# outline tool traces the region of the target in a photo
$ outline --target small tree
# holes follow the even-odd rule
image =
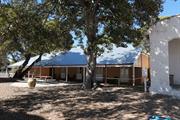
[[[31,1],[17,1],[19,2],[12,1],[7,3],[1,4],[0,13],[0,34],[1,38],[0,43],[0,50],[2,51],[6,49],[6,54],[10,55],[14,53],[20,53],[22,59],[25,59],[24,63],[19,67],[14,76],[14,78],[22,78],[33,65],[37,62],[41,60],[41,56],[45,53],[60,49],[62,50],[70,48],[73,42],[72,43],[71,34],[70,36],[68,25],[65,25],[66,23],[57,18],[55,18],[51,17],[52,13],[51,12],[48,8],[44,9],[44,4],[39,4],[33,0]],[[27,66],[28,63],[31,57],[36,55],[40,55],[39,56],[30,66]]]

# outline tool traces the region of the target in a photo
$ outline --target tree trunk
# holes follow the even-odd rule
[[[85,87],[86,89],[90,89],[93,88],[94,84],[95,82],[96,84],[96,55],[92,52],[90,53],[89,54],[88,59],[88,63],[86,77],[87,78],[85,82]]]
[[[13,78],[18,79],[23,79],[23,78],[32,67],[33,65],[41,60],[42,54],[40,54],[38,58],[29,66],[27,66],[28,63],[31,57],[31,54],[28,54],[26,57],[26,58],[23,64],[21,64],[23,65],[18,68],[20,69],[18,69],[13,77]]]
[[[20,66],[19,67],[17,71],[16,71],[14,76],[12,77],[18,79],[22,79],[23,78],[22,74],[21,74],[24,68],[25,68],[29,61],[31,57],[31,54],[26,54],[25,56],[25,60],[23,64]]]
[[[88,48],[87,46],[88,50],[87,52],[88,60],[88,65],[86,75],[85,88],[88,89],[89,89],[93,88],[94,84],[95,82],[96,84],[96,61],[97,55],[96,46],[97,48],[96,39],[97,41],[96,35],[98,23],[96,19],[96,14],[98,7],[98,3],[97,5],[98,1],[95,6],[94,4],[96,4],[90,1],[84,1],[84,5],[83,3],[84,9],[84,14],[85,18],[86,30],[85,34],[87,35],[88,41]]]

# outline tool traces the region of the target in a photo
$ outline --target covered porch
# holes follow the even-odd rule
[[[118,85],[118,86],[122,84],[126,84],[134,86],[137,84],[139,84],[143,83],[142,78],[142,69],[134,66],[135,65],[97,65],[96,72],[96,80],[101,83],[108,84],[114,84]],[[32,77],[40,79],[49,80],[63,81],[67,82],[71,82],[84,83],[86,79],[86,67],[88,66],[34,66],[29,72],[27,76],[28,77]]]
[[[50,80],[62,81],[69,82],[67,81],[82,83],[85,79],[85,67],[87,66],[36,66],[34,67],[30,70],[28,74],[30,74],[27,76],[31,75],[36,78],[42,79],[46,78]]]
[[[137,67],[137,66],[133,64],[121,65],[112,65],[114,64],[110,65],[111,64],[102,65],[98,64],[97,66],[96,75],[96,80],[102,83],[107,84],[116,84],[118,86],[122,85],[120,84],[133,85],[131,86],[139,85],[143,84],[142,72],[142,68],[141,67]]]

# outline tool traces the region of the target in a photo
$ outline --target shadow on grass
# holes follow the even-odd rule
[[[43,116],[47,114],[49,116],[56,116],[56,118],[73,119],[120,119],[124,120],[126,119],[130,120],[139,119],[146,119],[148,115],[157,114],[164,115],[172,115],[175,119],[179,119],[180,115],[179,108],[180,110],[180,101],[167,96],[156,95],[154,96],[149,95],[134,89],[135,88],[121,87],[116,87],[114,88],[110,87],[106,87],[101,90],[103,91],[86,91],[82,90],[80,86],[67,86],[63,87],[58,87],[40,88],[33,90],[29,91],[29,94],[25,95],[18,96],[12,99],[1,101],[0,105],[3,111],[8,111],[15,110],[15,113],[24,113],[29,112],[33,114],[35,113],[39,114]]]

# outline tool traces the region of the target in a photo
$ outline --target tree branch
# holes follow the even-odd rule
[[[41,53],[37,59],[27,68],[21,73],[24,75],[34,66],[34,64],[40,61],[43,54]]]

